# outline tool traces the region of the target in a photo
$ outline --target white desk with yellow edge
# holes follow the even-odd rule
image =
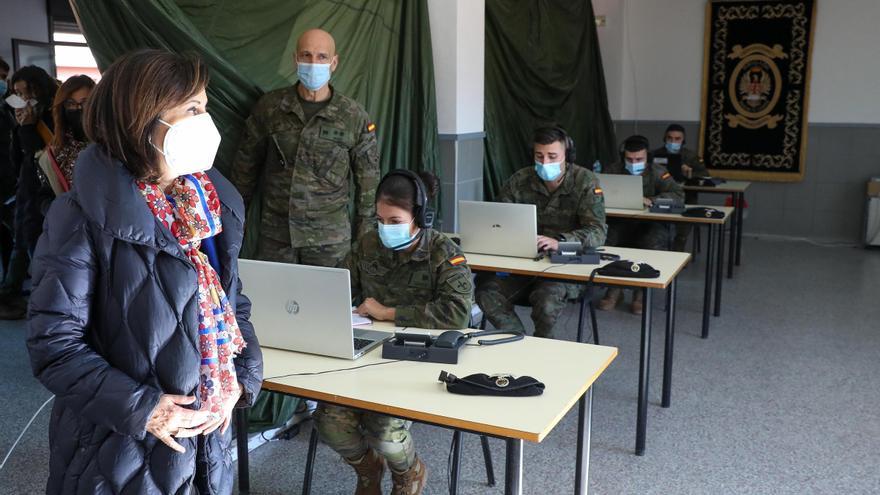
[[[575,481],[575,494],[587,493],[589,461],[592,385],[617,356],[616,348],[564,341],[527,337],[521,341],[491,346],[466,346],[462,348],[456,365],[381,359],[381,347],[354,361],[268,348],[263,348],[264,376],[263,388],[291,395],[394,416],[463,431],[502,438],[506,441],[505,494],[522,494],[522,441],[541,442],[576,403],[580,400]],[[519,376],[530,375],[547,385],[543,395],[534,397],[498,397],[457,395],[449,393],[438,379],[442,369],[460,377],[476,373],[507,373]],[[371,327],[378,330],[400,330],[391,325],[379,323]]]
[[[666,306],[667,310],[662,403],[663,408],[671,405],[671,377],[673,350],[676,278],[691,258],[690,253],[623,248],[606,246],[602,251],[618,255],[625,260],[646,262],[660,272],[659,277],[651,279],[597,276],[591,281],[596,284],[619,286],[642,290],[644,295],[644,309],[641,320],[640,364],[635,455],[644,455],[646,441],[648,390],[651,327],[653,310],[651,289],[666,289]],[[531,259],[469,253],[465,253],[469,267],[474,271],[493,272],[560,280],[582,284],[590,283],[592,271],[611,262],[603,260],[599,265],[551,264],[547,258],[537,261]],[[578,340],[582,339],[582,332],[579,327]]]
[[[632,210],[616,208],[606,208],[606,217],[611,218],[626,219],[640,221],[650,221],[692,224],[698,227],[702,225],[707,226],[708,235],[705,276],[701,338],[708,338],[710,323],[710,318],[714,271],[714,279],[715,306],[714,314],[717,318],[721,313],[721,307],[724,255],[724,225],[733,218],[734,208],[721,206],[695,205],[685,205],[689,208],[696,207],[714,208],[725,215],[721,218],[693,217],[676,214],[651,212],[647,209],[639,210]],[[712,247],[717,233],[717,243],[715,249]]]

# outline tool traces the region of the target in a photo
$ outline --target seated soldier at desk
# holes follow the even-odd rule
[[[663,166],[652,163],[653,154],[649,152],[649,141],[643,136],[635,135],[626,139],[622,144],[620,150],[620,160],[608,168],[606,172],[612,174],[627,174],[642,176],[644,207],[651,207],[655,198],[669,198],[684,201],[684,193],[682,187]],[[663,222],[649,221],[638,221],[626,219],[611,219],[609,223],[607,244],[613,246],[657,250],[667,250],[669,239],[668,232],[669,226]],[[613,310],[622,296],[622,288],[609,288],[605,297],[599,302],[599,310]],[[642,290],[635,290],[630,311],[635,314],[643,314]]]
[[[703,177],[708,177],[709,173],[700,157],[692,150],[685,147],[686,141],[685,129],[681,125],[672,123],[668,126],[664,134],[664,146],[653,151],[654,158],[653,163],[659,165],[663,165],[673,176],[676,182],[683,185],[687,179]],[[676,232],[673,244],[673,251],[686,251],[686,242],[694,226],[689,223],[675,223]],[[684,201],[689,204],[697,203],[697,192],[686,192]]]
[[[561,127],[542,127],[535,130],[533,142],[534,166],[520,169],[508,180],[495,200],[499,202],[535,204],[537,212],[537,247],[540,252],[557,251],[560,241],[579,242],[585,247],[597,247],[603,245],[606,235],[604,200],[597,178],[592,172],[574,163],[574,143]],[[531,304],[536,337],[553,338],[553,326],[569,300],[579,298],[583,289],[581,285],[523,276],[500,276],[489,273],[480,273],[477,278],[477,301],[490,322],[498,329],[525,333],[524,327],[514,310],[514,304],[519,302]]]
[[[371,230],[361,238],[345,262],[350,271],[352,295],[361,301],[355,312],[376,320],[393,321],[395,325],[435,329],[460,329],[468,327],[473,299],[472,275],[458,246],[443,234],[430,228],[429,200],[436,194],[439,182],[434,175],[423,172],[420,176],[404,169],[388,172],[379,185],[376,194],[376,213],[378,230]],[[314,414],[315,424],[321,439],[343,457],[357,472],[357,494],[380,494],[385,462],[391,470],[394,494],[416,495],[422,493],[427,478],[425,464],[416,456],[408,421],[390,416],[321,403]]]

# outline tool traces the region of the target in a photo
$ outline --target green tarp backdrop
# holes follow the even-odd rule
[[[576,144],[578,164],[590,167],[595,160],[607,163],[616,159],[616,147],[613,126],[608,110],[607,98],[597,34],[590,0],[486,0],[485,67],[485,151],[484,182],[488,199],[492,198],[511,174],[520,168],[533,163],[531,156],[532,132],[537,125],[554,122],[565,128]]]

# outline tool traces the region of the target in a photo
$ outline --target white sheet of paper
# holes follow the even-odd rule
[[[355,308],[353,306],[352,311],[352,326],[359,326],[368,325],[372,324],[372,320],[370,318],[361,316],[355,313],[354,312]]]

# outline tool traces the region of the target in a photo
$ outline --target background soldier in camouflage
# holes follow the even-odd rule
[[[249,205],[258,186],[262,194],[258,257],[265,260],[327,266],[339,266],[350,251],[353,240],[372,228],[373,196],[379,175],[378,153],[375,126],[358,103],[334,90],[329,84],[330,73],[339,65],[334,40],[328,33],[318,29],[306,31],[298,40],[296,56],[299,80],[296,85],[267,93],[258,102],[246,123],[246,131],[232,168],[231,179]],[[354,219],[348,212],[353,201]]]
[[[678,124],[670,124],[664,134],[664,146],[653,151],[654,158],[653,163],[665,166],[679,184],[683,184],[687,179],[703,177],[708,177],[709,173],[700,157],[693,150],[683,147],[686,143],[686,136],[684,128]],[[687,240],[693,228],[693,224],[685,223],[675,223],[676,234],[673,243],[673,251],[686,251]],[[697,200],[697,192],[686,192],[685,197],[686,204],[695,204]]]
[[[664,167],[651,163],[653,158],[649,152],[649,141],[645,137],[636,135],[628,137],[623,143],[620,161],[610,166],[605,172],[613,174],[622,174],[641,175],[643,183],[643,199],[645,207],[651,207],[655,198],[669,198],[684,201],[684,192],[681,186]],[[614,219],[609,222],[607,245],[655,250],[667,250],[669,241],[668,225],[661,222],[636,221],[625,219]],[[605,297],[599,302],[599,308],[603,310],[613,309],[621,298],[621,289],[609,288]],[[641,314],[643,310],[642,293],[639,289],[633,292],[631,311],[635,314]]]
[[[372,229],[374,211],[373,196],[379,175],[378,153],[375,126],[358,103],[334,90],[329,84],[330,73],[337,68],[339,62],[333,38],[324,31],[313,28],[299,37],[295,54],[299,81],[293,86],[269,92],[258,101],[246,123],[245,133],[232,168],[230,178],[242,195],[248,207],[257,206],[261,209],[257,258],[270,261],[327,266],[340,266],[358,235]],[[288,420],[298,399],[263,391],[249,414],[255,427],[279,426]],[[257,189],[261,194],[260,205],[250,205]],[[306,417],[305,404],[300,403],[301,416]],[[353,203],[354,218],[349,214]]]
[[[420,224],[414,179],[400,175],[392,175],[382,182],[376,194],[379,231],[366,234],[346,261],[350,273],[353,296],[360,301],[357,313],[378,320],[393,321],[397,326],[445,329],[461,329],[467,327],[470,317],[473,295],[471,273],[458,246],[441,233]],[[408,421],[380,414],[360,411],[321,403],[315,413],[315,423],[322,440],[342,456],[358,473],[357,494],[379,494],[385,461],[390,466],[394,484],[393,494],[410,495],[421,493],[426,477],[426,467],[416,456]],[[437,188],[437,179],[426,173],[423,181],[433,196]]]
[[[535,166],[521,169],[514,174],[503,187],[495,201],[537,205],[538,249],[542,251],[557,251],[559,241],[580,241],[585,248],[604,245],[606,234],[604,199],[596,177],[591,171],[574,164],[573,142],[560,127],[543,127],[535,131],[533,143]],[[583,289],[580,285],[519,276],[500,277],[495,274],[483,273],[477,276],[477,302],[495,328],[525,333],[524,326],[514,310],[514,304],[527,302],[532,308],[532,317],[535,327],[535,336],[553,338],[553,327],[568,301],[579,297]]]

